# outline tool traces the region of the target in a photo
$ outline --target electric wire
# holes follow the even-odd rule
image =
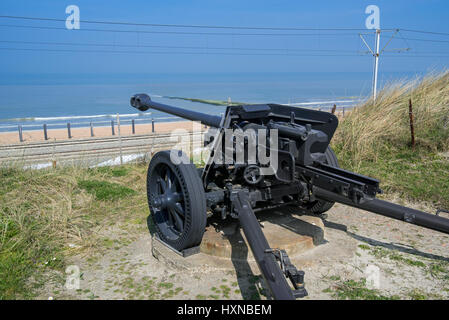
[[[98,24],[117,25],[137,26],[154,27],[162,27],[185,28],[194,28],[217,29],[249,30],[262,30],[285,31],[354,31],[367,30],[360,28],[317,28],[285,27],[261,27],[239,26],[206,25],[198,25],[176,24],[163,24],[147,23],[125,22],[110,21],[90,20],[80,20],[80,23]],[[66,22],[66,19],[55,18],[33,17],[19,16],[5,15],[1,15],[0,18],[25,20],[44,21]]]
[[[230,32],[195,32],[173,31],[161,31],[139,30],[130,30],[108,29],[82,28],[74,30],[69,30],[65,27],[43,26],[19,25],[4,24],[0,24],[0,27],[21,28],[31,29],[54,30],[59,30],[79,32],[79,31],[86,32],[93,32],[126,33],[149,34],[166,34],[189,35],[203,35],[209,36],[209,35],[232,36],[322,36],[349,35],[353,36],[354,33],[290,33],[252,33]]]
[[[143,51],[121,50],[84,50],[62,49],[33,48],[2,47],[0,47],[0,50],[21,51],[39,51],[50,52],[89,53],[119,53],[142,54],[167,54],[196,55],[200,54],[209,55],[228,55],[251,56],[348,56],[352,57],[359,56],[364,56],[361,54],[303,54],[279,53],[256,53],[224,52],[214,52],[194,51],[190,52],[182,51]]]
[[[33,41],[9,40],[0,40],[0,43],[35,45],[66,46],[107,47],[113,48],[115,50],[76,50],[37,48],[1,47],[0,50],[31,51],[103,53],[128,53],[151,54],[206,54],[229,55],[294,56],[364,56],[367,52],[333,49],[311,49],[307,48],[301,49],[275,48],[224,47],[194,46],[176,46],[147,44],[99,43],[67,42]],[[281,31],[315,31],[311,33],[267,33],[217,32],[177,31],[155,30],[135,30],[113,29],[82,28],[74,31],[122,33],[197,35],[210,36],[208,35],[229,36],[311,36],[315,37],[328,36],[342,36],[349,35],[354,36],[358,33],[349,33],[344,31],[358,31],[367,29],[353,28],[324,28],[280,27],[258,26],[259,27],[243,26],[206,25],[172,24],[143,23],[96,20],[81,20],[81,23],[109,25],[172,28],[220,29],[229,30],[258,30]],[[388,51],[407,52],[400,57],[447,57],[448,52],[437,52],[433,51],[427,52],[411,51],[407,41],[418,41],[436,43],[449,43],[449,40],[416,38],[404,37],[400,31],[407,32],[445,36],[449,33],[423,30],[394,28],[396,29],[382,29],[381,31],[393,31],[397,33],[399,38],[406,42],[408,48],[393,50]],[[65,22],[67,20],[56,18],[0,15],[0,19],[10,19],[34,21]],[[54,26],[0,24],[0,27],[48,30],[67,30],[67,28]],[[127,50],[117,50],[114,48],[147,48],[195,50],[196,51],[149,51]],[[243,52],[245,51],[261,51],[256,53]],[[244,51],[242,52],[222,52],[224,51]],[[393,55],[383,55],[392,58]],[[218,52],[206,52],[215,50]]]
[[[228,50],[251,51],[273,51],[296,52],[337,52],[354,53],[354,50],[323,49],[299,49],[277,48],[260,48],[238,47],[220,47],[198,46],[172,46],[156,45],[140,44],[134,45],[130,44],[110,43],[93,43],[71,42],[62,42],[40,41],[30,41],[8,40],[0,40],[0,43],[27,44],[49,45],[64,46],[76,46],[99,47],[121,47],[148,48],[183,49],[217,50]]]

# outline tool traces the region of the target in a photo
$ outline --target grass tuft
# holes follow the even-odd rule
[[[338,299],[345,300],[397,300],[400,298],[397,296],[388,296],[380,294],[378,290],[366,288],[366,279],[362,278],[362,279],[358,281],[354,280],[349,280],[337,283],[333,288],[329,288],[324,292],[333,292],[333,296]]]
[[[86,190],[89,193],[95,196],[96,199],[101,200],[115,200],[127,197],[127,196],[135,194],[134,190],[116,183],[106,182],[108,181],[88,180],[83,180],[78,182],[78,186],[82,189]]]
[[[425,200],[444,207],[449,207],[449,70],[438,74],[431,74],[423,78],[412,81],[401,81],[387,85],[379,94],[375,102],[371,99],[362,105],[355,108],[343,118],[332,141],[332,146],[336,152],[341,166],[346,169],[370,176],[380,180],[382,189],[387,193],[395,193],[404,198],[417,201]],[[409,99],[412,100],[415,127],[416,145],[415,150],[410,147]]]
[[[53,271],[64,273],[66,256],[81,250],[88,250],[94,246],[105,247],[117,245],[109,240],[102,241],[94,228],[99,225],[107,226],[111,219],[110,215],[120,211],[121,215],[114,218],[127,221],[142,220],[148,213],[145,190],[146,166],[134,165],[97,170],[73,167],[39,170],[26,170],[18,168],[0,168],[0,263],[0,299],[27,299],[34,298]],[[107,174],[114,182],[101,181]],[[126,186],[134,186],[138,192]],[[76,249],[69,244],[76,244]],[[95,201],[98,199],[108,201]]]

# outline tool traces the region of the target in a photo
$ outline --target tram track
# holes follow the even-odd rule
[[[17,163],[24,164],[54,161],[59,162],[69,160],[87,160],[92,161],[114,157],[121,155],[153,153],[165,149],[170,149],[182,141],[192,141],[194,133],[181,134],[159,133],[134,136],[130,136],[99,138],[95,138],[71,140],[38,142],[25,144],[19,144],[0,146],[0,165],[7,165],[13,163]]]

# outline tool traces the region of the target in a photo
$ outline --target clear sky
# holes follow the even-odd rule
[[[447,34],[417,33],[403,30],[390,42],[385,50],[409,48],[409,52],[396,53],[386,51],[381,60],[381,72],[418,72],[445,67],[449,65],[449,0],[349,1],[290,1],[232,0],[220,1],[210,0],[182,1],[166,0],[162,1],[142,0],[129,1],[97,0],[28,0],[1,0],[0,5],[0,15],[66,19],[65,7],[76,4],[80,9],[81,20],[134,22],[139,23],[228,26],[320,28],[338,29],[345,28],[362,30],[325,30],[293,31],[185,28],[114,25],[81,23],[81,30],[65,30],[65,21],[40,21],[0,18],[0,73],[5,78],[8,74],[29,73],[35,74],[52,73],[68,74],[81,73],[110,74],[133,73],[169,73],[258,72],[299,72],[350,71],[370,72],[372,68],[372,56],[362,54],[366,49],[358,34],[365,31],[366,5],[374,4],[380,8],[380,25],[382,29],[394,28],[433,31]],[[381,48],[386,44],[392,33],[384,32],[381,36]],[[243,35],[238,33],[283,33],[275,36],[259,35]],[[139,31],[186,32],[183,34],[134,32]],[[105,29],[118,31],[112,32],[89,31],[85,29]],[[373,46],[373,36],[367,36],[368,43]],[[184,34],[189,32],[210,34]],[[303,34],[292,36],[285,33]]]

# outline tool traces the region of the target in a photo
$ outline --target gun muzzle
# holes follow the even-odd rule
[[[151,102],[151,98],[146,94],[137,94],[133,96],[132,96],[130,100],[130,103],[132,107],[136,108],[141,111],[146,111],[150,108],[149,103]]]
[[[151,108],[159,111],[180,117],[186,119],[194,121],[198,121],[206,125],[213,127],[220,127],[221,121],[221,117],[180,108],[152,101],[150,97],[146,94],[137,94],[131,97],[130,102],[131,106],[141,111],[146,111]]]

